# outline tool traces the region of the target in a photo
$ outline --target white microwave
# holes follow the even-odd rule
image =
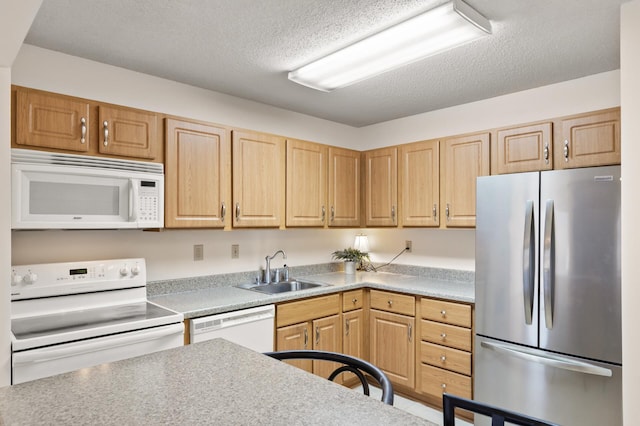
[[[12,229],[103,229],[160,228],[164,227],[164,171],[163,164],[30,150],[12,149]]]

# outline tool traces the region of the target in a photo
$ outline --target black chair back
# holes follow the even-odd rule
[[[492,420],[492,426],[503,426],[505,421],[515,425],[526,426],[559,426],[554,423],[549,422],[524,415],[490,405],[481,403],[454,395],[445,393],[443,396],[443,412],[444,422],[443,426],[455,426],[455,408],[459,408],[490,417]]]
[[[374,378],[378,383],[382,390],[382,402],[389,405],[393,405],[394,394],[392,384],[386,375],[379,368],[368,362],[352,356],[333,352],[313,350],[293,350],[289,351],[266,352],[265,355],[280,360],[303,359],[332,361],[343,365],[332,372],[328,379],[332,381],[341,373],[346,372],[352,372],[357,376],[361,383],[365,395],[369,395],[369,387],[366,379],[365,374]]]

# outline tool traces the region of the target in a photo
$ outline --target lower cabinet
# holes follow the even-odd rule
[[[369,331],[370,335],[370,361],[384,372],[393,383],[413,389],[415,385],[415,341],[414,337],[415,323],[415,297],[377,290],[370,290],[370,297],[371,310],[369,315],[370,321]]]
[[[472,309],[470,305],[426,298],[422,298],[420,304],[421,329],[420,338],[419,359],[416,366],[419,370],[417,391],[430,397],[433,403],[441,404],[443,393],[447,392],[467,398],[472,398]]]

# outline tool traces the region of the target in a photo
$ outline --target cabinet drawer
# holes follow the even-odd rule
[[[422,341],[421,346],[420,360],[424,363],[441,368],[467,375],[471,375],[471,353],[448,347],[434,344]]]
[[[347,291],[343,293],[342,311],[347,312],[353,310],[362,308],[363,304],[363,296],[364,294],[362,289],[359,290]]]
[[[471,328],[471,306],[463,304],[438,300],[423,298],[421,301],[421,314],[422,318],[464,327]]]
[[[472,398],[472,383],[470,377],[431,366],[425,364],[421,364],[420,369],[420,391],[433,396],[441,400],[443,392],[446,392],[470,399]]]
[[[412,316],[415,316],[415,297],[412,296],[376,290],[370,290],[370,300],[371,308],[380,310]]]
[[[467,351],[471,351],[471,330],[464,328],[426,320],[422,320],[421,327],[421,339],[426,341]]]
[[[276,326],[279,327],[298,323],[337,314],[340,310],[340,299],[338,293],[330,295],[281,304],[276,307]]]

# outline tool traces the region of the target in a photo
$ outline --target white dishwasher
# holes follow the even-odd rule
[[[190,343],[196,343],[216,338],[223,338],[258,352],[273,351],[274,343],[274,333],[275,305],[268,305],[223,313],[205,317],[195,318],[190,321]]]

